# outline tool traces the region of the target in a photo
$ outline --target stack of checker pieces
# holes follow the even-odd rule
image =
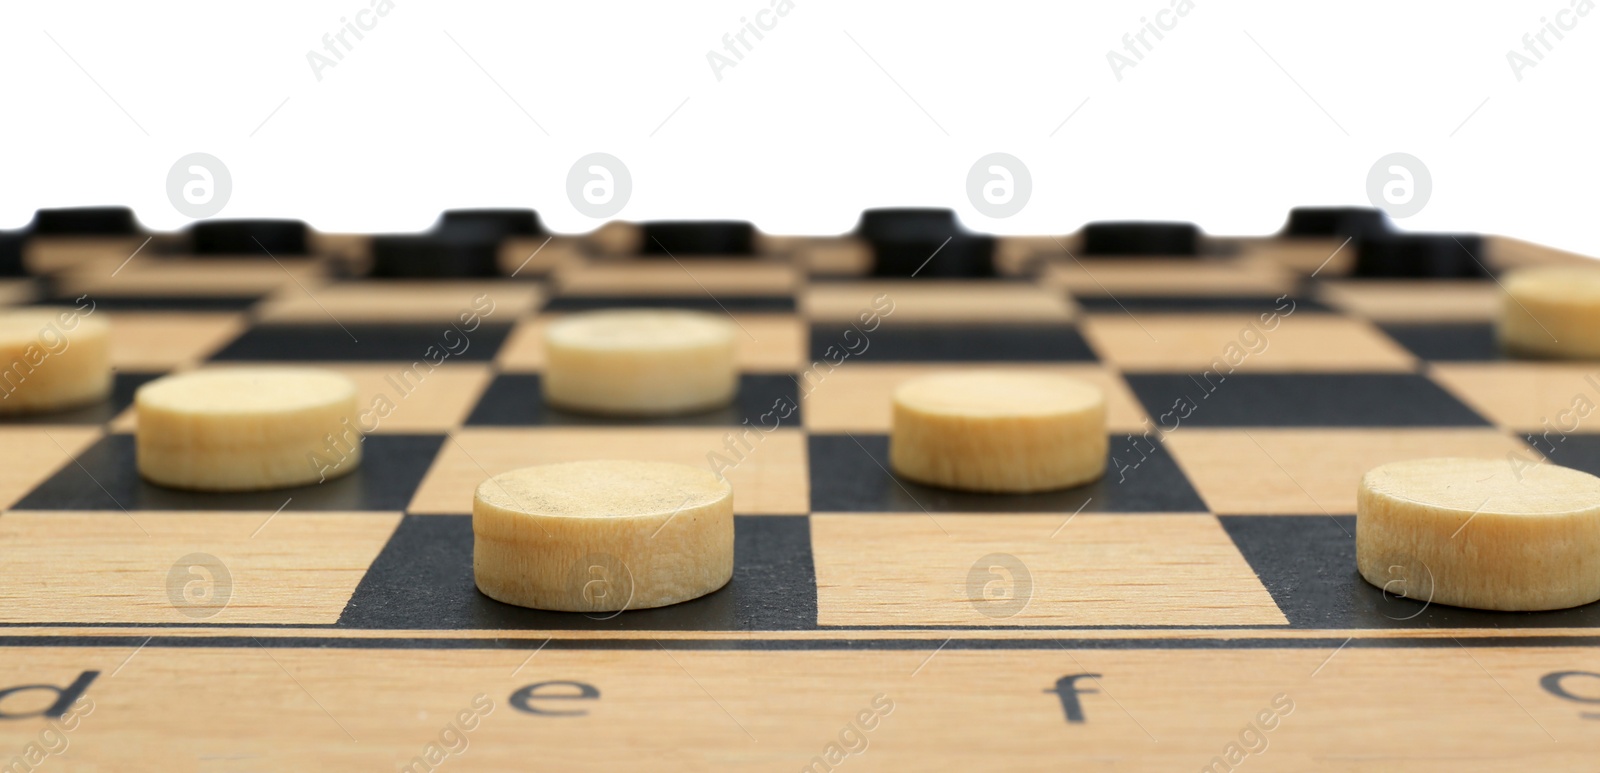
[[[321,234],[289,221],[215,221],[175,234],[144,234],[126,209],[42,211],[30,231],[0,239],[3,303],[86,305],[113,322],[116,389],[109,403],[69,413],[0,420],[0,546],[1,685],[64,684],[91,670],[96,711],[71,754],[109,764],[123,743],[220,770],[409,763],[478,691],[507,708],[472,738],[479,764],[525,760],[533,747],[555,765],[623,766],[645,753],[685,768],[806,767],[879,692],[899,708],[869,733],[879,763],[901,768],[965,762],[1146,759],[1203,768],[1281,691],[1303,709],[1272,736],[1280,759],[1336,768],[1351,745],[1419,760],[1460,750],[1348,719],[1406,715],[1426,728],[1472,728],[1484,754],[1591,756],[1600,680],[1558,675],[1594,671],[1600,610],[1505,614],[1447,608],[1368,586],[1354,571],[1354,494],[1362,471],[1389,460],[1450,454],[1552,462],[1600,474],[1600,434],[1583,421],[1600,394],[1600,365],[1509,360],[1493,343],[1497,270],[1584,258],[1501,236],[1399,233],[1372,210],[1303,209],[1273,238],[1218,238],[1184,223],[1099,223],[1060,237],[997,237],[967,232],[944,210],[877,210],[845,237],[774,237],[737,222],[613,223],[585,236],[548,235],[531,211],[451,211],[426,235]],[[735,579],[721,592],[675,607],[590,616],[511,608],[480,595],[472,584],[470,502],[479,481],[514,467],[603,456],[710,465],[735,485]],[[134,466],[132,391],[169,371],[246,362],[307,362],[351,376],[371,417],[358,472],[305,489],[225,495],[171,491],[140,481]],[[887,470],[890,391],[920,373],[982,365],[1053,371],[1096,383],[1107,392],[1112,455],[1103,481],[1069,491],[1004,497],[943,491],[895,479]],[[541,330],[560,314],[617,306],[686,307],[728,315],[741,327],[742,386],[735,406],[707,414],[638,422],[565,414],[540,400]],[[594,686],[593,706],[558,720],[517,689],[553,683]],[[19,747],[42,726],[22,720],[0,724]]]

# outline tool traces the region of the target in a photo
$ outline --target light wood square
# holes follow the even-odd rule
[[[836,282],[812,284],[802,294],[802,307],[808,320],[823,322],[855,322],[863,312],[874,313],[875,306],[892,308],[887,318],[895,323],[1002,322],[1047,322],[1068,321],[1073,315],[1073,305],[1060,293],[1036,285],[1012,282],[909,281],[905,282]],[[885,298],[880,304],[873,301],[880,296]]]
[[[100,262],[69,271],[61,277],[60,293],[64,295],[163,296],[236,296],[263,295],[284,287],[311,286],[320,270],[312,259],[271,259],[264,257],[247,260],[150,258],[140,254],[119,268],[115,264]]]
[[[36,283],[29,279],[17,279],[15,280],[0,280],[0,306],[10,306],[27,304],[35,298],[38,292]]]
[[[582,243],[577,238],[542,236],[534,237],[522,236],[507,238],[502,242],[498,257],[498,265],[505,276],[522,277],[544,274],[564,267],[580,265],[584,260]]]
[[[799,262],[811,272],[819,274],[844,275],[861,275],[870,271],[873,263],[872,249],[867,243],[853,238],[815,238],[801,240],[791,247]]]
[[[202,361],[243,332],[247,326],[245,315],[240,313],[96,312],[107,316],[110,326],[110,354],[113,367],[136,371],[165,371],[194,365]]]
[[[1507,362],[1466,364],[1436,363],[1430,367],[1429,376],[1482,415],[1501,427],[1538,435],[1551,430],[1553,438],[1563,433],[1600,433],[1600,366],[1589,364]]]
[[[558,270],[554,275],[561,294],[583,296],[639,295],[677,297],[701,297],[782,295],[791,293],[797,285],[798,273],[790,264],[766,261],[653,257],[612,261],[595,261]]]
[[[1390,462],[1426,457],[1451,456],[1505,459],[1511,464],[1508,454],[1518,453],[1524,461],[1542,458],[1516,439],[1498,431],[1486,429],[1388,429],[1222,430],[1181,428],[1167,435],[1164,442],[1210,510],[1218,514],[1354,514],[1359,479],[1371,468]]]
[[[0,564],[0,622],[236,624],[249,623],[324,625],[336,623],[358,584],[399,523],[399,514],[321,512],[313,514],[294,513],[32,512],[8,512],[0,521],[0,541],[8,558]]]
[[[111,236],[89,237],[48,236],[28,240],[24,248],[24,265],[35,275],[51,274],[65,270],[87,266],[104,266],[104,273],[110,273],[121,263],[145,249],[155,246],[156,240],[140,236]]]
[[[802,390],[802,416],[807,430],[819,433],[857,432],[887,434],[891,424],[893,391],[907,380],[925,375],[961,369],[951,365],[917,364],[851,364],[847,363],[828,373],[820,382],[807,379]],[[1083,380],[1100,388],[1106,396],[1108,431],[1114,433],[1139,431],[1144,428],[1148,415],[1121,377],[1110,369],[1095,365],[1004,365],[1007,370],[1049,373]]]
[[[1230,240],[1237,250],[1239,261],[1243,263],[1286,268],[1299,273],[1325,278],[1346,275],[1355,263],[1357,248],[1354,240],[1344,237],[1282,238],[1268,236],[1264,237],[1237,237]]]
[[[9,508],[65,465],[69,465],[76,456],[88,448],[104,434],[99,427],[69,426],[0,426],[0,509]]]
[[[513,469],[542,464],[595,459],[613,459],[672,462],[723,473],[734,489],[734,509],[737,514],[803,514],[809,512],[809,485],[806,441],[801,431],[782,429],[762,435],[760,430],[751,430],[746,442],[752,447],[741,459],[727,448],[738,437],[733,427],[721,428],[611,428],[463,429],[451,434],[413,498],[408,512],[424,514],[458,514],[471,512],[474,491],[488,477]]]
[[[1084,297],[1176,295],[1185,296],[1243,296],[1256,295],[1275,296],[1293,291],[1294,279],[1290,271],[1268,264],[1216,260],[1136,258],[1108,259],[1071,258],[1050,263],[1042,275],[1045,286],[1064,289],[1076,296]]]
[[[1242,372],[1353,371],[1410,371],[1416,358],[1367,321],[1301,311],[1285,316],[1279,313],[1276,330],[1268,330],[1257,314],[1088,314],[1082,325],[1083,333],[1103,360],[1129,371],[1172,372],[1201,372],[1232,356]],[[1274,313],[1270,306],[1263,313]]]
[[[922,625],[973,626],[1234,625],[1287,625],[1286,619],[1215,517],[1207,515],[940,514],[936,521],[921,513],[885,515],[845,514],[812,516],[811,523],[818,592],[819,624],[849,626]]]
[[[307,284],[305,288],[294,286],[283,288],[262,304],[259,311],[262,320],[275,323],[328,323],[331,317],[343,323],[424,322],[448,323],[475,314],[490,322],[509,322],[536,309],[542,301],[542,292],[537,284],[505,281],[459,282],[450,281],[386,281],[376,282]],[[477,309],[490,309],[486,315]]]
[[[1484,322],[1494,320],[1499,313],[1502,292],[1493,282],[1481,281],[1340,280],[1320,283],[1318,300],[1347,313],[1380,322]]]
[[[740,329],[736,337],[736,358],[741,371],[751,373],[794,373],[805,368],[809,331],[795,314],[733,313],[731,317]],[[497,354],[497,365],[507,372],[535,372],[543,369],[545,363],[544,334],[550,323],[564,315],[542,314],[536,317],[518,322]]]

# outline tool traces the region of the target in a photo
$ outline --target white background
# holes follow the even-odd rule
[[[1066,232],[1093,218],[1191,219],[1212,233],[1270,233],[1296,204],[1367,203],[1366,176],[1376,158],[1397,151],[1415,154],[1432,170],[1433,196],[1405,228],[1503,233],[1597,255],[1595,103],[1600,11],[1562,17],[1576,26],[1518,81],[1506,57],[1575,0],[1533,0],[1525,3],[1355,2],[1314,4],[1201,0],[1119,82],[1106,57],[1173,0],[1114,3],[841,3],[801,0],[719,82],[706,58],[771,0],[682,3],[510,3],[398,1],[339,62],[316,77],[306,57],[372,0],[263,3],[7,3],[0,11],[0,78],[5,79],[0,172],[0,228],[21,227],[36,207],[107,203],[132,205],[145,225],[168,230],[189,222],[168,202],[164,179],[175,160],[193,151],[214,154],[232,170],[233,193],[220,217],[297,216],[327,231],[424,229],[444,207],[533,206],[556,231],[585,231],[595,226],[566,200],[566,171],[578,157],[597,150],[619,156],[631,169],[635,189],[620,218],[739,217],[778,233],[844,231],[864,206],[953,206],[973,229],[1007,233]],[[1033,196],[1021,213],[1002,221],[983,217],[968,203],[964,178],[977,157],[996,151],[1014,154],[1032,169]]]

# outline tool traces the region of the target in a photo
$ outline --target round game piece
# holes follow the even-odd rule
[[[719,589],[732,578],[734,553],[732,486],[706,469],[677,464],[629,461],[586,461],[522,468],[491,477],[477,488],[473,505],[475,583],[484,594],[505,603],[552,611],[605,612],[659,607],[694,599]]]
[[[109,325],[103,318],[87,315],[75,308],[41,308],[0,311],[0,415],[50,412],[89,404],[105,399],[112,389],[112,373],[109,354]]]
[[[120,206],[37,209],[30,229],[32,234],[39,236],[116,236],[137,234],[140,229],[132,209]]]
[[[357,411],[357,388],[348,378],[327,370],[298,367],[255,367],[204,370],[163,377],[145,385],[136,392],[138,469],[147,480],[170,487],[210,491],[248,491],[310,484],[347,474],[360,464],[363,435]]]
[[[1368,235],[1384,234],[1390,232],[1390,223],[1384,210],[1368,207],[1313,207],[1293,207],[1281,235],[1290,238],[1321,237],[1364,237]]]
[[[369,276],[373,278],[489,278],[499,276],[499,245],[505,235],[497,225],[467,221],[446,225],[432,233],[387,235],[374,236],[370,241],[372,264]]]
[[[1504,292],[1497,333],[1502,346],[1509,352],[1531,356],[1582,359],[1600,359],[1600,266],[1546,266],[1519,269],[1508,273],[1503,279]]]
[[[941,238],[961,233],[962,229],[953,210],[941,208],[877,208],[863,210],[854,233],[858,236],[869,241],[898,238]]]
[[[545,234],[536,211],[531,209],[454,209],[443,212],[436,226],[436,230],[450,229],[464,225],[477,226],[488,226],[507,236],[536,236]]]
[[[1095,386],[1062,376],[1002,371],[977,371],[931,375],[903,383],[894,393],[890,453],[891,465],[897,474],[923,484],[981,492],[1025,493],[1066,488],[1096,480],[1104,473],[1108,445],[1104,395]]]
[[[265,258],[288,256],[301,256],[308,253],[309,229],[303,221],[283,219],[215,219],[199,221],[190,226],[189,231],[192,252],[196,255]]]
[[[640,224],[643,234],[640,246],[643,255],[701,256],[749,256],[754,254],[756,230],[751,223],[743,221],[655,221]]]
[[[876,277],[935,280],[940,279],[975,279],[994,278],[997,274],[994,259],[996,241],[993,236],[957,234],[932,238],[910,237],[884,237],[871,242],[874,257],[872,275]]]
[[[1392,593],[1421,601],[1487,610],[1528,611],[1570,608],[1600,600],[1600,477],[1550,464],[1529,465],[1501,459],[1428,458],[1384,464],[1369,471],[1361,480],[1357,502],[1356,541],[1358,567],[1363,579]]]
[[[545,338],[547,364],[543,384],[546,401],[560,408],[609,415],[657,416],[707,410],[730,403],[738,388],[738,374],[735,355],[737,329],[728,320],[706,313],[677,310],[610,310],[570,315],[548,326]]]
[[[1193,256],[1199,254],[1200,231],[1196,224],[1184,222],[1139,221],[1102,221],[1085,224],[1082,231],[1082,254],[1088,256]]]

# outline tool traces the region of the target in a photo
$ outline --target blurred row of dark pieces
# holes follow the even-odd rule
[[[1355,207],[1302,207],[1293,209],[1275,240],[1324,239],[1352,247],[1356,258],[1346,275],[1361,278],[1476,278],[1486,276],[1482,237],[1476,234],[1410,233],[1397,230],[1381,210]],[[500,251],[507,239],[532,240],[550,236],[532,209],[466,209],[446,211],[428,232],[360,237],[361,275],[381,278],[494,277],[506,274]],[[1022,238],[973,233],[960,223],[953,210],[932,208],[884,208],[864,210],[855,229],[843,237],[863,244],[870,255],[863,272],[878,277],[948,279],[983,278],[1012,273],[1000,258],[1005,240]],[[772,254],[781,237],[768,237],[747,221],[686,220],[610,224],[593,234],[611,233],[591,240],[600,252],[648,257],[755,258]],[[1114,257],[1204,258],[1228,255],[1232,241],[1207,236],[1194,223],[1167,221],[1109,221],[1088,223],[1073,237],[1057,242],[1072,259]],[[196,222],[183,232],[165,235],[153,254],[243,257],[303,256],[318,252],[318,234],[302,221],[283,219],[215,219]],[[120,207],[38,209],[32,223],[22,231],[0,232],[0,276],[26,276],[25,251],[30,240],[145,236],[131,208]]]

